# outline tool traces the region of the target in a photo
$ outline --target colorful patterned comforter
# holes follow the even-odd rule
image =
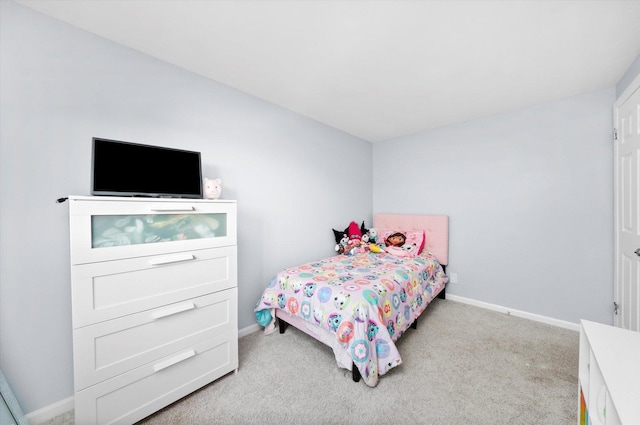
[[[282,309],[311,323],[324,328],[333,334],[339,343],[349,354],[366,384],[373,387],[378,383],[379,377],[403,361],[394,343],[423,311],[444,286],[447,279],[442,267],[428,251],[413,258],[398,257],[385,253],[363,253],[352,256],[339,255],[282,271],[272,279],[255,308],[256,312],[270,311],[273,318],[276,309]]]

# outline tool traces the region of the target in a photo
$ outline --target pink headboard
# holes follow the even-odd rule
[[[433,253],[439,262],[444,265],[448,265],[448,228],[449,218],[445,215],[419,215],[397,214],[374,214],[374,228],[380,228],[406,230],[424,230],[426,238],[424,250],[426,249]]]

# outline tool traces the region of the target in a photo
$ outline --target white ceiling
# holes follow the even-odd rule
[[[640,51],[640,1],[593,0],[527,1],[511,0],[489,1],[316,1],[116,0],[20,0],[22,4],[109,39],[266,100],[369,141],[379,141],[616,85]]]

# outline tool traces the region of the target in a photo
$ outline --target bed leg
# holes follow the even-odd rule
[[[413,329],[417,329],[417,325],[418,319],[417,317],[412,324],[409,326]]]
[[[284,334],[286,329],[288,325],[288,323],[283,320],[280,317],[278,320],[279,332],[280,334]]]
[[[446,285],[442,290],[437,296],[437,298],[442,299],[446,299]]]
[[[352,363],[352,380],[355,382],[359,382],[361,378],[361,375],[355,363]]]

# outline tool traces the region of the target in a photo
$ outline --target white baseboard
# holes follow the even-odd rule
[[[240,329],[238,333],[239,338],[243,337],[255,332],[259,331],[262,327],[257,323],[254,324],[244,328]]]
[[[72,396],[64,399],[25,415],[29,421],[31,425],[35,425],[40,424],[48,420],[53,418],[66,412],[74,409],[74,397]]]
[[[528,319],[563,328],[575,331],[579,331],[581,326],[577,323],[574,323],[527,312],[517,310],[506,307],[462,297],[447,293],[446,295],[446,299],[479,307],[495,311],[514,316]]]
[[[467,298],[447,293],[445,299],[475,306],[482,308],[520,317],[575,331],[580,331],[580,324],[573,323],[535,314],[512,309],[506,307]],[[32,425],[37,425],[75,408],[74,407],[74,397],[72,396],[65,399],[25,415]],[[263,328],[257,323],[238,330],[238,334],[239,338],[249,335],[262,329]]]
[[[563,328],[576,331],[580,331],[580,324],[552,318],[532,313],[521,311],[498,305],[446,293],[446,299],[479,307],[519,317],[528,319]],[[258,331],[263,328],[257,323],[239,330],[239,337],[242,337]]]

